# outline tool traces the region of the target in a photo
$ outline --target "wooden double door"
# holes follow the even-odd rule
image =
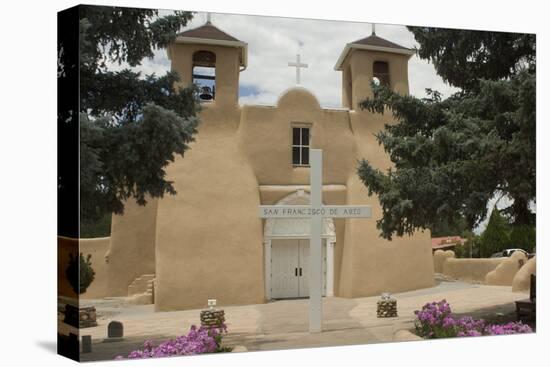
[[[309,239],[273,239],[271,253],[271,296],[276,299],[293,298],[309,297]],[[323,249],[322,253],[323,263],[322,269],[323,275],[323,287],[322,294],[325,295],[326,285],[326,245],[323,239]]]

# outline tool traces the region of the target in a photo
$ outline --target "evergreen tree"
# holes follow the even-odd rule
[[[430,227],[432,237],[457,236],[459,236],[463,233],[469,229],[467,224],[465,218],[461,217],[456,218],[452,223],[447,222],[447,221],[440,217],[435,219],[435,221]]]
[[[437,74],[461,91],[442,101],[440,93],[427,89],[428,97],[423,99],[400,95],[383,86],[373,85],[373,97],[362,102],[361,107],[374,113],[393,112],[394,121],[376,136],[393,162],[393,167],[384,172],[372,167],[366,159],[360,162],[357,172],[370,193],[378,196],[383,209],[383,217],[376,223],[383,237],[391,239],[392,235],[412,234],[416,229],[432,228],[439,220],[454,225],[464,218],[468,228],[472,228],[487,216],[487,202],[498,193],[510,197],[512,204],[503,211],[515,225],[535,225],[535,216],[529,208],[536,197],[535,168],[535,91],[535,35],[494,32],[472,31],[409,27],[420,45],[418,55],[434,64]]]
[[[523,249],[529,253],[535,252],[536,242],[536,233],[535,226],[526,225],[522,225],[513,227],[510,236],[510,243],[512,248],[519,248]]]
[[[162,76],[146,75],[127,69],[120,71],[109,71],[109,64],[126,64],[132,67],[139,66],[144,58],[152,58],[156,49],[164,48],[175,39],[177,33],[192,17],[192,13],[175,11],[172,15],[159,16],[159,10],[114,7],[80,6],[80,55],[79,60],[80,74],[80,210],[82,223],[94,222],[113,212],[122,214],[125,200],[133,200],[145,206],[147,197],[159,198],[166,194],[175,194],[173,182],[166,180],[165,166],[174,161],[176,154],[183,156],[196,133],[198,106],[193,87],[182,89],[174,88],[180,77],[171,71]]]
[[[462,233],[461,237],[465,239],[465,243],[461,246],[456,246],[454,251],[457,258],[477,258],[481,257],[480,250],[481,252],[481,237],[473,232],[474,231],[466,230]]]
[[[506,220],[496,208],[494,208],[491,214],[489,221],[485,230],[481,236],[481,257],[489,257],[494,253],[499,252],[510,247],[510,231],[508,222]]]

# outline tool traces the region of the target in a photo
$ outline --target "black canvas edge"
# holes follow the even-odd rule
[[[79,209],[79,117],[79,19],[80,5],[57,12],[57,23],[58,63],[63,63],[63,69],[58,68],[57,89],[57,136],[58,140],[57,153],[57,183],[58,193],[57,204],[58,208],[57,221],[58,244],[61,237],[79,238],[79,224],[80,220]],[[62,334],[58,322],[57,343],[57,354],[80,362],[79,333]],[[58,274],[57,297],[61,296],[60,289],[60,277],[66,274]],[[77,246],[70,250],[77,257],[79,250]],[[58,263],[60,263],[60,249],[58,245]]]

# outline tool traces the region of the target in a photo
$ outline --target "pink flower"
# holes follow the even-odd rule
[[[482,319],[475,319],[468,316],[456,319],[451,315],[451,307],[445,299],[440,301],[428,303],[421,308],[423,309],[413,312],[416,316],[415,327],[417,334],[425,338],[437,338],[473,336],[490,335],[503,335],[525,333],[529,333],[533,331],[530,327],[519,322],[512,322],[501,325],[492,325],[488,324]]]
[[[187,335],[178,336],[174,339],[166,341],[155,347],[150,339],[145,341],[142,350],[136,350],[129,353],[127,357],[130,359],[163,357],[177,355],[191,355],[196,354],[211,353],[223,350],[221,346],[221,333],[227,332],[227,328],[224,324],[217,328],[206,328],[202,327],[198,328],[193,325]],[[123,359],[123,356],[117,356],[116,359]]]

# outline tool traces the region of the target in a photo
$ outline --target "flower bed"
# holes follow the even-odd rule
[[[228,331],[224,324],[218,328],[207,328],[203,327],[197,328],[193,325],[187,335],[183,335],[173,339],[164,342],[155,347],[151,341],[147,339],[144,343],[143,348],[130,352],[126,358],[130,359],[153,358],[184,355],[192,355],[208,353],[226,352],[230,352],[231,348],[222,346],[222,335]],[[126,357],[119,356],[114,359],[123,359]]]
[[[423,306],[421,310],[415,311],[415,328],[417,335],[427,339],[469,336],[494,335],[502,335],[531,333],[532,329],[527,325],[520,322],[510,322],[506,324],[490,324],[482,319],[475,319],[471,317],[465,317],[457,318],[452,315],[450,305],[444,300],[441,301],[428,303]]]

